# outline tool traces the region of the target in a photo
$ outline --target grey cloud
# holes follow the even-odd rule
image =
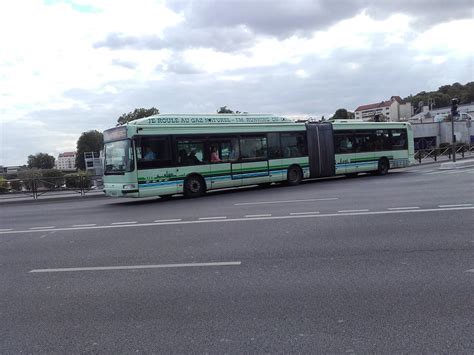
[[[291,1],[281,0],[234,0],[230,1],[214,0],[171,0],[166,4],[176,11],[182,13],[186,20],[183,24],[166,30],[162,38],[156,35],[132,36],[125,33],[111,33],[104,39],[94,44],[96,48],[104,47],[112,49],[126,48],[159,50],[165,48],[179,51],[190,48],[211,48],[225,52],[239,51],[252,46],[255,42],[257,35],[273,36],[281,39],[293,36],[308,36],[315,31],[324,29],[331,25],[365,11],[374,18],[382,20],[395,13],[407,14],[416,17],[415,28],[424,29],[444,21],[455,19],[472,18],[474,13],[474,2],[470,0],[456,0],[448,3],[444,0],[333,0],[295,0]]]
[[[193,27],[222,26],[244,26],[257,33],[280,37],[288,37],[295,34],[303,35],[316,29],[324,28],[338,21],[352,16],[361,9],[362,0],[344,1],[331,1],[295,0],[291,1],[281,0],[265,0],[261,1],[245,0],[222,1],[218,0],[202,0],[186,1],[179,0],[167,2],[168,6],[177,11],[182,12]]]
[[[235,26],[242,25],[247,27],[256,33],[284,38],[294,35],[304,35],[313,31],[325,28],[341,20],[349,18],[365,10],[377,19],[383,19],[395,13],[404,13],[418,18],[417,23],[419,27],[428,27],[434,24],[453,19],[472,18],[474,13],[474,2],[470,0],[456,0],[452,1],[440,0],[298,0],[291,1],[281,0],[235,0],[231,1],[213,0],[171,0],[166,4],[176,11],[182,12],[193,27],[219,26]]]
[[[367,10],[368,14],[376,18],[380,18],[395,13],[404,13],[416,17],[418,27],[429,27],[439,23],[457,19],[469,19],[474,17],[474,1],[470,0],[454,0],[450,1],[442,0],[401,0],[397,1],[387,0],[368,0],[364,6]]]
[[[134,63],[134,62],[117,59],[114,59],[111,64],[122,67],[129,69],[134,69],[137,67],[137,63]]]
[[[156,70],[159,71],[177,74],[184,75],[204,74],[204,72],[198,69],[188,62],[180,55],[175,55],[167,62],[166,66],[161,64],[157,66]]]
[[[143,36],[139,37],[135,36],[131,36],[121,33],[111,33],[105,39],[94,44],[95,48],[105,47],[113,49],[127,48],[160,50],[165,48],[177,50],[182,50],[190,48],[213,48],[220,51],[231,52],[239,50],[252,44],[254,40],[254,35],[248,30],[242,26],[238,26],[234,28],[225,27],[221,28],[214,27],[198,28],[189,28],[185,26],[171,29],[165,32],[163,38],[153,35]]]

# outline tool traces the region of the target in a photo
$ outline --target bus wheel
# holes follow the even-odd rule
[[[388,173],[389,167],[389,163],[387,159],[385,158],[381,158],[378,163],[377,175],[385,175]]]
[[[287,184],[291,186],[297,185],[300,184],[303,178],[303,174],[301,169],[299,166],[293,165],[288,169],[287,176]]]
[[[186,179],[184,183],[184,196],[192,198],[201,196],[205,193],[206,189],[206,188],[204,180],[201,176],[197,175],[191,175],[186,178]]]

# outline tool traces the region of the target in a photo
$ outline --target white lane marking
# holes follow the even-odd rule
[[[343,213],[358,212],[367,212],[370,210],[368,209],[356,209],[354,210],[341,210],[337,212],[339,213]]]
[[[259,220],[275,220],[286,219],[309,218],[339,217],[350,216],[384,215],[387,214],[420,213],[433,212],[449,211],[474,210],[474,206],[469,207],[439,208],[400,210],[390,211],[386,210],[382,211],[363,212],[343,213],[318,214],[310,215],[296,215],[292,216],[288,215],[284,216],[262,217],[250,218],[231,218],[216,220],[206,220],[184,221],[157,223],[128,224],[124,225],[108,225],[89,227],[82,227],[74,228],[70,227],[53,229],[53,231],[67,231],[92,230],[118,228],[145,227],[152,226],[175,225],[195,224],[214,223],[241,222],[245,222]],[[0,232],[0,234],[18,234],[40,232],[45,232],[40,230],[14,230],[12,231]]]
[[[175,222],[182,221],[182,219],[165,219],[161,220],[155,220],[154,222],[158,223],[163,222]]]
[[[72,227],[87,227],[96,226],[96,224],[80,224],[76,225],[72,225]]]
[[[252,218],[265,217],[269,217],[273,215],[269,214],[257,214],[255,215],[246,215],[243,217],[248,218]]]
[[[397,207],[389,208],[387,209],[392,211],[400,210],[404,210],[419,209],[420,207],[415,206],[413,207]]]
[[[455,204],[451,205],[439,205],[438,207],[442,208],[453,207],[461,207],[472,206],[472,204]]]
[[[32,227],[28,229],[34,230],[38,230],[51,229],[55,228],[55,226],[47,226],[43,227]]]
[[[228,217],[224,216],[217,216],[215,217],[202,217],[198,219],[201,220],[206,220],[221,219],[225,219]]]
[[[316,211],[314,212],[295,212],[289,214],[291,215],[305,215],[318,214],[321,212]]]
[[[110,224],[115,225],[122,225],[131,224],[135,224],[138,222],[136,221],[128,221],[126,222],[115,222]]]
[[[464,271],[467,272],[474,273],[474,269],[471,269],[469,270]]]
[[[319,198],[315,199],[311,199],[293,200],[288,200],[272,201],[268,201],[252,202],[238,203],[234,204],[235,206],[252,205],[268,204],[289,203],[305,202],[320,201],[329,201],[336,200],[339,198]]]
[[[120,266],[87,267],[63,268],[41,269],[35,269],[28,271],[31,273],[41,273],[64,272],[87,271],[96,271],[119,270],[148,269],[165,268],[173,268],[192,267],[215,266],[237,266],[241,265],[241,261],[233,261],[231,262],[219,262],[197,263],[173,264],[142,265]]]
[[[0,232],[12,231],[14,229],[0,229]]]

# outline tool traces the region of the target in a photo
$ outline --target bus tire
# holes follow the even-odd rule
[[[193,198],[201,196],[206,192],[206,187],[204,179],[200,175],[194,174],[189,176],[188,176],[184,182],[184,195],[189,198]]]
[[[389,167],[389,162],[387,158],[383,157],[384,158],[380,158],[378,162],[378,167],[376,173],[378,175],[385,175],[388,173]]]
[[[287,185],[292,186],[294,186],[300,184],[303,178],[303,173],[301,169],[298,165],[293,165],[288,168],[287,175]]]

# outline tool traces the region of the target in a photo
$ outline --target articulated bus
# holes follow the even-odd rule
[[[409,123],[347,121],[298,123],[286,118],[271,115],[239,114],[160,114],[136,120],[104,132],[104,191],[107,196],[120,197],[134,197],[169,196],[180,193],[190,197],[197,197],[209,190],[258,184],[270,184],[274,182],[285,182],[289,185],[298,185],[303,179],[345,175],[349,176],[364,172],[372,172],[384,176],[390,169],[408,166],[414,159],[413,133]]]

